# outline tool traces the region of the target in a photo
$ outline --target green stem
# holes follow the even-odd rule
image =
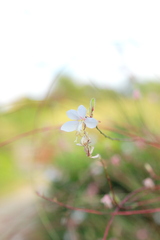
[[[129,139],[125,139],[113,138],[103,133],[98,127],[97,125],[96,128],[100,133],[101,134],[106,138],[111,139],[109,140],[122,141],[133,141],[135,140]]]
[[[109,186],[112,196],[112,201],[113,205],[118,206],[118,204],[116,200],[114,191],[112,185],[110,177],[108,174],[106,165],[105,164],[101,158],[100,160],[101,162],[105,172],[107,181],[108,181]]]

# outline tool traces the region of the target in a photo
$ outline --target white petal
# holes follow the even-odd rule
[[[83,127],[83,123],[80,121],[79,120],[78,125],[76,130],[79,132],[81,132]]]
[[[86,115],[87,110],[86,109],[83,105],[81,105],[79,106],[77,111],[80,117],[84,118]]]
[[[92,118],[86,118],[85,123],[88,128],[95,128],[97,126],[98,122],[96,119]]]
[[[79,118],[79,116],[76,110],[69,110],[68,112],[67,110],[67,115],[70,119],[74,120],[78,120]]]
[[[77,130],[77,129],[79,122],[77,121],[69,121],[65,123],[61,126],[61,130],[68,132],[71,132]]]
[[[93,158],[99,158],[100,160],[100,155],[99,154],[95,154],[97,155],[90,157]]]

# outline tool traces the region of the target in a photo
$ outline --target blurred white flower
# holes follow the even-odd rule
[[[90,165],[90,168],[91,174],[97,176],[95,175],[99,175],[103,173],[103,167],[99,160],[94,162]]]
[[[81,223],[86,219],[87,215],[85,212],[75,211],[74,210],[71,214],[71,218],[76,224],[80,224]]]
[[[155,187],[155,185],[152,179],[151,178],[147,178],[143,180],[143,185],[146,187],[151,189]]]
[[[85,127],[85,126],[89,128],[95,128],[97,126],[98,122],[96,119],[92,118],[86,116],[87,111],[85,107],[82,105],[80,105],[77,110],[78,111],[70,109],[72,110],[67,111],[67,115],[71,120],[75,120],[73,121],[69,121],[65,123],[61,126],[61,130],[68,132],[76,131],[81,132]]]
[[[44,174],[44,178],[45,176],[46,180],[56,182],[61,180],[62,176],[62,172],[60,170],[53,167],[49,167],[45,170]]]

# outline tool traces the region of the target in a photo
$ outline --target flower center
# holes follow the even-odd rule
[[[83,117],[80,117],[80,121],[84,121],[83,122],[87,119],[87,116]]]

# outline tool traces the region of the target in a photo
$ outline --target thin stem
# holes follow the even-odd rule
[[[101,158],[100,160],[103,166],[107,180],[109,184],[109,186],[112,196],[112,201],[114,205],[118,206],[118,204],[115,198],[115,195],[111,181],[109,174],[108,176],[107,168],[103,160]]]
[[[111,226],[114,219],[115,215],[112,215],[106,227],[104,235],[102,240],[106,240]],[[119,207],[117,207],[114,212],[115,213],[119,211]]]
[[[135,140],[129,139],[125,139],[113,138],[107,135],[101,131],[98,127],[97,125],[96,128],[100,133],[101,134],[106,138],[111,139],[109,140],[122,141],[129,141],[133,142]]]
[[[44,127],[31,130],[27,132],[22,133],[11,138],[3,142],[0,142],[0,148],[16,141],[25,137],[32,136],[34,134],[40,133],[43,132],[50,131],[56,129],[58,129],[58,126],[46,126],[48,127]]]
[[[137,202],[138,207],[139,206],[143,206],[149,204],[156,203],[154,202],[160,201],[160,197],[157,197],[157,198],[146,200]]]
[[[121,210],[121,208],[126,210],[127,209],[131,209],[131,207],[129,206],[124,207],[119,205],[116,200],[115,194],[114,191],[110,177],[107,171],[107,168],[103,160],[101,158],[100,160],[103,166],[106,176],[107,182],[108,180],[110,190],[112,195],[112,201],[113,205],[114,205],[120,208]]]
[[[132,215],[143,214],[147,214],[151,213],[160,212],[160,208],[157,208],[153,209],[144,209],[140,210],[128,211],[121,211],[114,213],[111,214],[115,216],[116,215]]]
[[[144,187],[139,189],[138,189],[128,195],[123,199],[119,205],[112,214],[112,216],[109,221],[106,227],[103,238],[102,240],[106,240],[111,226],[115,216],[118,214],[116,213],[119,213],[120,208],[131,198],[135,195],[139,193],[145,189],[147,188]]]
[[[101,212],[93,209],[89,209],[74,207],[63,203],[59,201],[55,198],[52,199],[44,196],[45,195],[42,195],[38,192],[36,192],[37,195],[43,199],[53,203],[59,204],[58,205],[67,209],[80,211],[89,213],[99,215],[104,215],[108,213],[105,212]]]
[[[130,136],[134,139],[125,139],[113,138],[107,135],[101,131],[98,127],[97,125],[96,128],[100,133],[101,134],[106,138],[109,138],[107,139],[118,141],[129,142],[142,141],[146,144],[154,147],[160,149],[160,143],[156,142],[152,142],[148,141],[143,138],[138,136],[134,136],[133,134],[131,135],[130,133]]]

